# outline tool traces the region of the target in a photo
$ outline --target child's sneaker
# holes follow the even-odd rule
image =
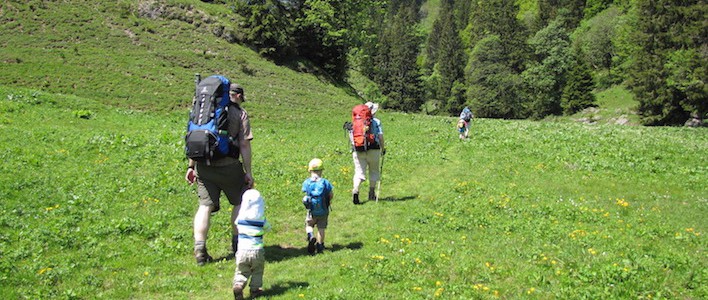
[[[371,200],[376,200],[376,195],[375,190],[370,190],[369,193],[368,199]]]
[[[233,288],[234,299],[237,300],[242,300],[244,299],[243,292],[243,286],[239,285],[235,285]]]
[[[360,203],[359,199],[359,195],[358,193],[354,193],[353,196],[353,204],[355,204],[355,205]]]
[[[324,244],[322,243],[317,243],[316,245],[317,253],[321,254],[325,248]]]
[[[308,243],[307,250],[309,254],[314,254],[315,252],[315,245],[317,240],[316,239],[313,235],[308,233]]]

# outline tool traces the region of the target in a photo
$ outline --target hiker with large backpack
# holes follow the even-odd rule
[[[325,246],[325,231],[328,225],[328,220],[332,198],[334,196],[332,184],[326,179],[321,176],[324,169],[322,160],[315,158],[308,163],[308,169],[310,176],[302,183],[302,190],[305,194],[302,201],[307,211],[305,222],[306,238],[308,243],[307,250],[309,254],[320,253],[324,252]],[[318,230],[317,234],[313,233],[315,225]]]
[[[472,112],[469,108],[470,107],[464,107],[464,108],[460,114],[460,115],[459,119],[457,123],[457,127],[459,134],[459,138],[462,140],[468,138],[469,132],[469,127],[474,116]]]
[[[352,153],[354,164],[354,170],[352,196],[352,200],[354,204],[360,204],[359,189],[362,182],[366,180],[367,168],[369,175],[369,189],[368,200],[378,200],[378,196],[376,190],[376,184],[380,179],[381,174],[380,165],[382,157],[386,153],[385,149],[383,132],[380,120],[375,115],[380,105],[376,103],[368,102],[355,106],[352,110],[352,121],[349,132],[350,140],[352,147]]]
[[[211,261],[212,257],[208,254],[206,244],[211,215],[220,210],[220,197],[222,190],[234,208],[231,213],[232,235],[231,252],[237,253],[238,231],[234,222],[238,214],[243,192],[253,187],[254,181],[251,171],[251,141],[253,137],[247,112],[240,106],[245,100],[243,88],[238,84],[232,83],[225,77],[218,75],[208,77],[203,80],[197,75],[195,94],[185,139],[185,151],[189,161],[185,177],[189,184],[197,183],[199,206],[194,218],[194,253],[198,266]]]

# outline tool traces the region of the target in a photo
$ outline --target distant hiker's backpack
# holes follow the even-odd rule
[[[328,197],[329,197],[329,192],[326,188],[325,179],[320,179],[316,181],[312,181],[311,179],[307,179],[305,188],[306,194],[305,198],[303,202],[308,210],[309,209],[312,216],[324,216],[329,214],[329,207],[330,205]]]
[[[462,131],[466,127],[466,123],[463,119],[459,119],[461,120],[458,120],[457,124],[457,128],[461,130]]]
[[[355,151],[365,151],[369,149],[378,149],[379,147],[375,139],[375,137],[372,131],[372,126],[373,118],[370,108],[363,104],[354,106],[352,110],[352,126],[351,133],[353,146]]]
[[[234,151],[230,139],[228,131],[228,106],[230,102],[229,95],[229,90],[230,82],[226,77],[215,75],[207,78],[198,82],[196,87],[192,110],[190,112],[185,139],[186,144],[185,148],[186,156],[192,160],[210,163],[211,160],[224,157],[228,155],[234,155]]]
[[[465,120],[465,122],[470,122],[473,117],[473,115],[470,109],[466,107],[465,107],[461,113],[460,116],[461,119]]]

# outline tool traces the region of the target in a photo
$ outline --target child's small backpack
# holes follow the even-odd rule
[[[376,143],[374,135],[372,132],[372,121],[373,117],[371,111],[368,106],[362,104],[354,106],[352,110],[352,128],[351,132],[353,145],[355,151],[365,151]]]
[[[191,112],[190,112],[185,139],[186,144],[185,149],[186,156],[192,160],[205,162],[209,163],[213,159],[224,157],[232,153],[232,149],[228,131],[228,106],[230,102],[229,95],[229,91],[230,81],[225,77],[218,75],[213,75],[205,79],[198,82],[196,88]]]
[[[306,190],[306,196],[305,205],[310,211],[311,215],[316,217],[328,215],[329,213],[329,191],[326,190],[325,185],[325,180],[321,179],[314,181],[308,179]]]

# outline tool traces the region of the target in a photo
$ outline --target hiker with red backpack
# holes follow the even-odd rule
[[[381,174],[380,165],[383,156],[386,153],[385,148],[383,132],[380,120],[375,115],[379,107],[378,103],[367,102],[367,103],[355,106],[352,111],[352,121],[351,126],[344,125],[351,128],[350,133],[350,141],[352,145],[352,153],[354,164],[354,170],[352,196],[352,200],[354,204],[360,204],[359,189],[362,182],[366,180],[367,168],[369,175],[369,189],[368,200],[378,200],[378,196],[376,190],[376,184],[380,179]]]

